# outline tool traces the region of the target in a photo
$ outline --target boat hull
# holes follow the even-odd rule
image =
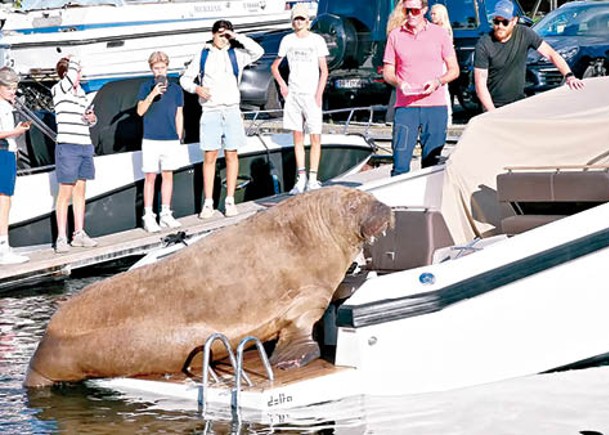
[[[141,171],[141,151],[136,151],[95,157],[96,169],[96,179],[87,183],[86,229],[94,237],[140,227],[143,209],[143,183],[144,175]],[[235,196],[236,202],[249,201],[288,191],[294,184],[295,161],[291,135],[287,134],[248,137],[248,145],[239,152],[239,187]],[[29,246],[51,243],[56,237],[56,227],[54,211],[54,198],[58,189],[54,171],[19,175],[11,213],[10,238],[12,246]],[[177,218],[200,212],[202,197],[202,154],[197,143],[183,146],[180,154],[181,168],[174,172],[174,189],[172,207]],[[326,135],[322,144],[322,161],[319,174],[322,181],[359,169],[373,153],[373,149],[362,136]],[[222,205],[224,196],[225,162],[222,153],[218,161],[214,195],[215,203]],[[159,210],[158,188],[154,209]]]

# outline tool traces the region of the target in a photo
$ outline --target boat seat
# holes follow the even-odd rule
[[[374,244],[365,246],[364,253],[367,262],[366,267],[381,273],[386,272],[398,271],[432,264],[434,253],[437,249],[453,245],[454,241],[449,231],[445,221],[440,211],[423,208],[395,207],[395,226],[392,230],[388,230],[385,236],[379,237]]]
[[[609,201],[609,173],[606,169],[602,170],[563,170],[556,169],[543,171],[511,171],[497,175],[497,193],[499,202],[510,203],[517,214],[503,219],[501,223],[503,232],[507,234],[518,234],[528,230],[557,220],[603,203]]]

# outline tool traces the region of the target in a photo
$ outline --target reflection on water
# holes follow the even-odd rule
[[[270,433],[329,433],[351,435],[371,433],[454,434],[518,434],[529,433],[558,434],[609,434],[609,415],[606,405],[609,401],[609,367],[605,367],[517,379],[499,383],[446,392],[400,397],[356,397],[312,407],[271,414],[244,411],[241,423],[231,422],[228,410],[211,410],[208,421],[204,421],[192,407],[168,406],[160,400],[154,403],[123,397],[117,393],[85,385],[63,386],[27,392],[21,386],[29,359],[43,333],[49,318],[62,300],[104,276],[73,279],[10,294],[0,295],[0,430],[3,434],[56,433],[81,434],[100,434],[179,433],[183,434]]]

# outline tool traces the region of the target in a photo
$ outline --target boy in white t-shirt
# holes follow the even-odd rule
[[[323,93],[328,77],[328,71],[326,58],[329,54],[325,40],[319,35],[309,31],[310,20],[307,7],[300,3],[294,6],[291,16],[294,33],[285,36],[281,41],[277,58],[272,65],[271,69],[274,77],[280,87],[281,93],[285,99],[283,128],[293,131],[297,172],[297,178],[293,189],[289,194],[297,194],[305,191],[319,189],[321,185],[317,178],[317,174],[321,157],[322,101]],[[307,181],[305,159],[303,122],[310,135],[311,142],[309,176]],[[283,79],[279,71],[279,65],[286,56],[290,71],[288,85]]]

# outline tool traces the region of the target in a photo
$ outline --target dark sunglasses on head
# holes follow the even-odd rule
[[[497,26],[502,25],[505,27],[506,27],[510,24],[510,20],[506,19],[494,18],[493,20],[493,24]]]
[[[304,17],[297,16],[292,19],[292,21],[306,21],[306,18]]]
[[[406,15],[410,15],[417,16],[421,14],[422,9],[418,8],[405,8],[405,11]]]

